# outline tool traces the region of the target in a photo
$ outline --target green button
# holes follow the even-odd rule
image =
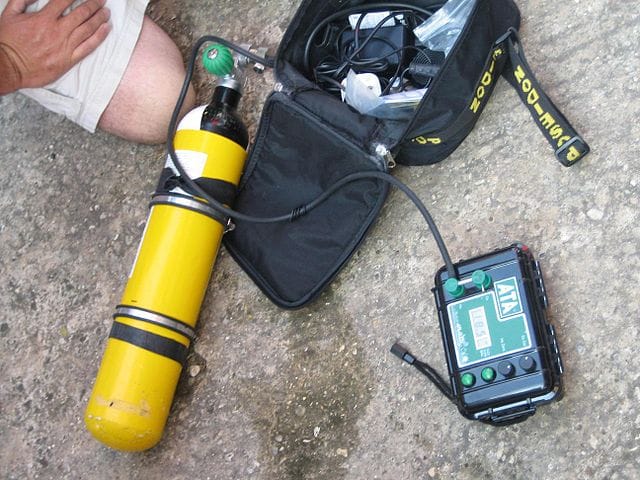
[[[483,380],[487,382],[490,382],[494,380],[496,376],[496,372],[493,368],[487,367],[482,370],[481,375]]]
[[[490,276],[482,270],[475,270],[472,275],[472,282],[480,289],[485,289],[490,286],[492,281]]]
[[[461,381],[462,385],[466,387],[470,387],[474,385],[475,383],[475,376],[470,373],[466,373],[461,376]]]
[[[456,278],[449,278],[445,283],[444,287],[449,294],[455,298],[457,298],[463,295],[465,291],[464,286],[460,284]]]

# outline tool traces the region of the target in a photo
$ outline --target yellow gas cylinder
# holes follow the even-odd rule
[[[191,342],[201,306],[225,228],[226,219],[195,194],[182,181],[169,156],[152,200],[150,212],[136,258],[120,303],[116,308],[113,324],[85,415],[85,423],[92,435],[107,446],[123,451],[139,451],[151,448],[160,440],[170,409],[179,377]],[[174,141],[176,152],[184,169],[209,194],[226,205],[231,205],[244,165],[248,141],[247,130],[234,112],[241,96],[238,81],[228,76],[215,89],[211,104],[194,109],[180,122]]]

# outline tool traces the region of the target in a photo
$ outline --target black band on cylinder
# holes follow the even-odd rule
[[[182,344],[172,339],[168,338],[115,321],[114,322],[109,337],[120,340],[173,360],[183,366],[186,360],[189,349]]]
[[[206,192],[220,203],[228,205],[232,205],[236,197],[237,189],[234,184],[223,180],[203,177],[194,180]]]

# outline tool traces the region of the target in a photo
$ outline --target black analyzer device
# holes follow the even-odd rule
[[[392,347],[392,352],[414,366],[432,380],[441,391],[454,402],[464,417],[496,425],[506,425],[524,420],[535,413],[537,407],[559,398],[562,391],[562,363],[553,326],[545,318],[547,299],[539,262],[535,260],[529,248],[520,242],[509,247],[455,264],[456,276],[451,276],[444,266],[436,275],[434,292],[449,373],[449,385],[428,365],[419,361],[398,343]]]

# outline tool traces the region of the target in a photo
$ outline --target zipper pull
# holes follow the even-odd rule
[[[391,169],[395,168],[396,162],[391,152],[385,145],[381,144],[377,144],[375,147],[375,153],[380,157],[386,162],[388,168]]]

